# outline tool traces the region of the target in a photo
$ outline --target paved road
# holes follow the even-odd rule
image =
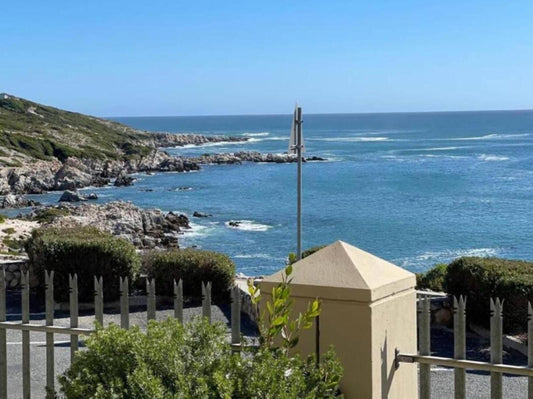
[[[438,367],[433,367],[431,375],[431,388],[432,386],[431,398],[436,399],[453,399],[454,395],[454,374],[453,369]],[[467,393],[467,399],[486,399],[490,398],[490,374],[485,372],[467,371],[466,381]],[[432,337],[431,344],[433,355],[445,357],[453,357],[453,335],[449,330],[433,328],[431,332]],[[527,377],[521,377],[504,375],[503,380],[503,397],[506,399],[527,399]],[[490,361],[490,348],[488,340],[479,337],[473,334],[467,334],[467,358],[471,360],[486,361]],[[527,364],[527,358],[519,353],[513,352],[504,352],[504,363],[508,364],[526,366]]]

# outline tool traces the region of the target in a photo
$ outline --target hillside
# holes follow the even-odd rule
[[[153,137],[148,134],[114,122],[77,113],[62,110],[5,94],[0,94],[0,166],[17,166],[31,159],[51,160],[55,158],[63,162],[66,158],[71,157],[90,159],[130,159],[149,154],[154,148]]]

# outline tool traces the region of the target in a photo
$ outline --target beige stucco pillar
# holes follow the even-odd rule
[[[309,301],[318,297],[322,303],[319,340],[320,350],[323,354],[333,345],[344,367],[344,375],[340,388],[347,399],[418,398],[416,365],[403,363],[399,369],[394,369],[395,348],[404,353],[416,353],[416,310],[415,275],[369,253],[340,241],[338,241],[294,264],[291,289],[295,312],[304,311]],[[297,349],[304,356],[316,351],[316,328],[302,332]],[[263,303],[271,299],[272,288],[281,280],[282,270],[266,278],[261,284]]]

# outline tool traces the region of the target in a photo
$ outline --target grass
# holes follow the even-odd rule
[[[68,209],[54,208],[46,208],[38,213],[34,218],[35,221],[45,224],[53,221],[57,218],[62,216],[66,216],[70,215],[70,211]]]
[[[1,231],[8,235],[14,234],[15,233],[15,229],[11,227],[4,229]]]
[[[6,99],[0,99],[0,146],[3,150],[1,154],[6,154],[5,150],[10,149],[37,159],[47,160],[56,158],[62,161],[69,157],[73,157],[93,159],[115,159],[136,158],[148,155],[154,149],[149,140],[149,135],[117,123],[77,113],[62,110],[32,102],[24,99],[10,97]]]

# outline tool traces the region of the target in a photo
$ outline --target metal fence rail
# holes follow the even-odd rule
[[[78,282],[77,275],[69,275],[69,293],[70,327],[54,325],[54,290],[53,286],[54,272],[45,271],[45,325],[30,323],[30,297],[29,272],[22,273],[22,289],[21,294],[22,316],[21,322],[6,321],[6,288],[5,271],[0,269],[0,399],[8,399],[7,383],[7,330],[20,330],[22,334],[22,390],[24,399],[31,399],[30,370],[30,331],[46,333],[46,388],[53,391],[55,386],[54,351],[54,334],[70,335],[71,363],[78,348],[78,340],[80,335],[90,335],[96,329],[82,328],[78,327],[79,306],[78,301]],[[231,309],[231,346],[234,351],[239,351],[242,345],[241,340],[240,314],[241,310],[240,292],[238,287],[234,287],[231,291],[232,304]],[[127,277],[120,279],[120,319],[122,328],[129,328],[129,286]],[[94,277],[94,284],[95,297],[94,302],[94,320],[103,326],[103,279]],[[174,282],[174,317],[183,323],[183,281]],[[147,280],[147,320],[154,320],[156,316],[156,301],[155,280]],[[202,284],[202,315],[211,321],[211,283]]]
[[[518,366],[502,364],[503,344],[502,318],[503,302],[499,299],[490,299],[490,362],[485,362],[466,360],[466,297],[453,298],[454,308],[454,358],[448,358],[431,356],[430,345],[430,298],[422,297],[418,302],[419,321],[418,325],[419,339],[419,354],[406,354],[396,350],[396,368],[403,362],[420,364],[420,376],[419,387],[420,399],[430,399],[431,394],[430,373],[430,365],[436,365],[454,368],[454,399],[466,399],[466,369],[486,371],[490,371],[490,399],[503,399],[502,373],[506,373],[528,377],[528,398],[533,399],[533,332],[533,313],[532,306],[528,302],[528,366]]]

